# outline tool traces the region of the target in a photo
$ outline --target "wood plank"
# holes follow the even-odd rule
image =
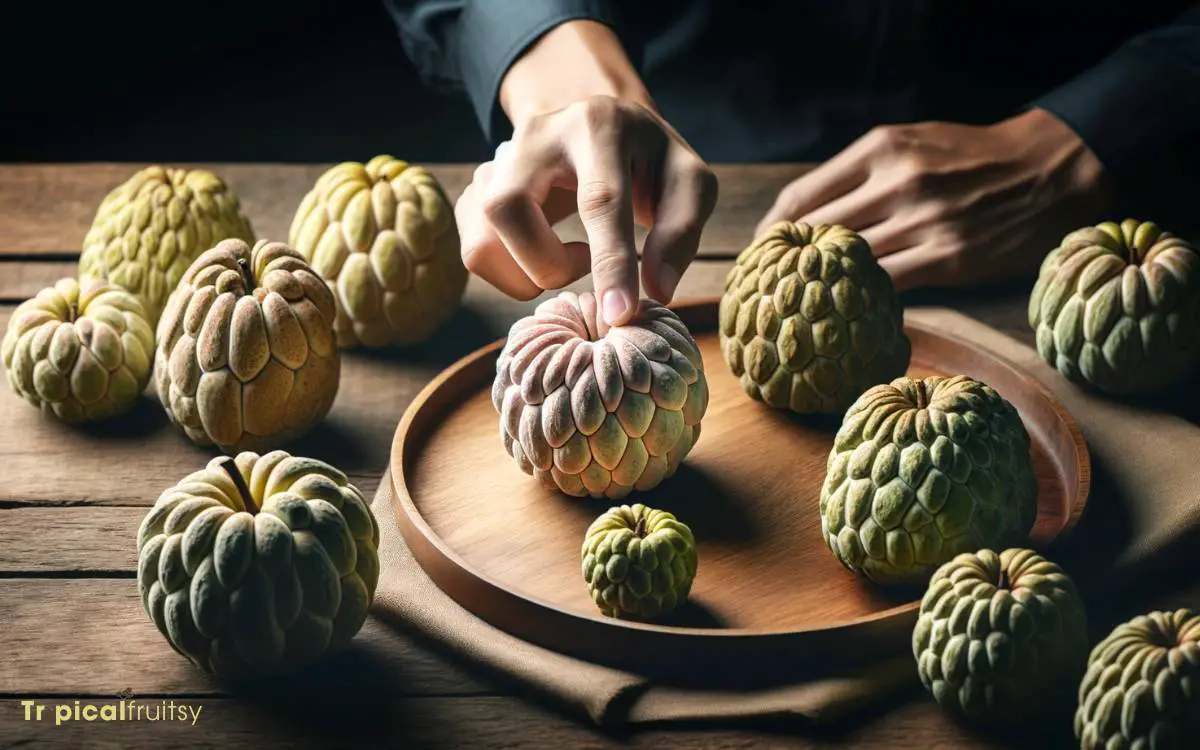
[[[148,509],[139,507],[20,507],[0,510],[0,577],[55,575],[103,575],[132,576],[136,574],[137,558],[136,542],[138,529]]]
[[[19,303],[35,295],[42,289],[53,284],[60,278],[77,275],[77,263],[73,260],[39,260],[35,261],[4,259],[0,256],[0,302],[9,303]]]
[[[613,748],[660,748],[727,750],[746,748],[793,748],[800,750],[841,747],[867,750],[982,750],[1060,748],[1073,746],[1068,729],[1031,731],[1018,738],[988,738],[953,724],[927,699],[897,705],[869,722],[855,721],[831,728],[813,729],[798,722],[775,722],[740,730],[688,727],[671,729],[642,728],[629,732],[605,732],[520,699],[508,697],[419,697],[363,696],[350,700],[333,693],[285,700],[263,692],[243,699],[174,699],[173,716],[187,715],[183,720],[96,721],[73,720],[75,699],[35,698],[27,719],[20,697],[0,702],[0,720],[7,746],[33,747],[94,746],[155,749],[179,746],[225,750],[248,748],[402,747],[407,748],[574,748],[594,750]],[[119,706],[121,698],[80,699],[80,706]],[[161,697],[139,697],[136,701],[161,712]],[[56,726],[56,706],[64,705],[64,720]],[[37,722],[37,704],[46,706]]]
[[[135,693],[205,695],[227,694],[228,690],[173,651],[142,609],[135,579],[88,578],[82,579],[0,579],[0,695],[112,695],[127,689]],[[379,691],[395,694],[477,694],[491,690],[481,682],[388,627],[370,618],[347,651],[286,682],[297,691],[362,692]]]
[[[103,197],[145,164],[99,163],[94,164],[62,164],[0,165],[0,255],[58,255],[78,253],[84,236]],[[732,257],[749,243],[755,225],[772,204],[779,189],[811,167],[786,165],[714,165],[721,186],[719,202],[702,241],[701,256]],[[263,164],[181,164],[179,166],[208,168],[226,180],[238,196],[258,236],[285,240],[291,219],[302,198],[327,165]],[[475,165],[429,164],[453,201],[471,180]],[[584,235],[576,217],[562,223],[562,236],[576,240]]]

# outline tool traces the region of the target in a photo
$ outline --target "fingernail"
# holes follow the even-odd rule
[[[669,264],[664,263],[660,269],[659,274],[659,285],[662,293],[665,298],[661,302],[668,302],[672,298],[680,279],[680,274],[674,267]]]
[[[626,295],[623,291],[616,289],[609,289],[604,293],[602,305],[603,314],[606,322],[609,326],[617,325],[617,323],[625,314],[629,307],[629,301]]]

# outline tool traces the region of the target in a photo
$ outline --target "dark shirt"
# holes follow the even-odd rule
[[[1122,210],[1142,218],[1196,227],[1200,206],[1200,8],[1193,2],[1034,3],[1018,2],[799,0],[386,0],[408,54],[430,85],[465,91],[490,141],[505,140],[512,130],[497,102],[499,84],[511,63],[545,32],[570,19],[591,19],[612,27],[645,80],[661,112],[709,162],[816,161],[826,159],[877,124],[938,120],[982,124],[995,122],[1037,105],[1072,126],[1105,166],[1119,192]]]

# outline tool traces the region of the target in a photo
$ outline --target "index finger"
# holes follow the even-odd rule
[[[585,141],[573,150],[572,155],[578,179],[577,196],[580,216],[588,238],[593,279],[604,320],[610,327],[626,324],[636,312],[639,298],[638,259],[634,234],[634,216],[630,164],[616,144],[599,145]]]

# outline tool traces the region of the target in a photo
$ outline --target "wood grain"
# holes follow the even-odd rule
[[[606,663],[645,669],[699,661],[708,667],[758,663],[764,658],[813,660],[844,649],[863,659],[909,640],[919,592],[871,586],[841,566],[824,546],[816,507],[838,419],[785,413],[750,400],[723,361],[715,328],[716,300],[678,309],[695,335],[706,365],[710,396],[702,437],[674,478],[625,502],[645,502],[674,513],[696,533],[701,563],[688,607],[662,626],[616,621],[599,615],[578,575],[580,541],[590,521],[615,503],[606,499],[576,500],[545,489],[518,469],[500,445],[490,394],[497,344],[466,358],[422,392],[399,426],[391,464],[401,531],[417,559],[436,582],[469,611],[527,640]],[[1020,410],[1033,438],[1033,464],[1039,479],[1039,517],[1031,538],[1034,545],[1043,548],[1080,517],[1090,484],[1090,465],[1081,434],[1061,405],[1027,376],[968,343],[910,324],[913,376],[968,374],[991,385]]]
[[[66,261],[45,260],[38,262],[23,260],[4,259],[0,256],[0,303],[18,303],[33,296],[43,288],[53,285],[59,278],[77,275],[77,264],[74,260]]]
[[[0,577],[52,575],[135,575],[137,562],[136,540],[138,528],[148,509],[132,507],[105,508],[83,507],[19,507],[0,510]]]
[[[231,691],[173,651],[142,609],[135,579],[81,578],[77,579],[2,579],[0,588],[0,694],[114,695],[125,688],[136,693],[207,695],[227,694]],[[300,690],[379,690],[389,693],[453,694],[489,692],[482,683],[373,619],[368,619],[348,651],[291,680],[273,683],[281,689],[292,683]]]
[[[0,727],[9,748],[118,747],[133,750],[181,747],[227,750],[234,748],[354,748],[399,747],[409,750],[458,747],[520,749],[569,748],[580,750],[615,750],[619,748],[677,748],[681,750],[745,750],[762,748],[804,750],[849,746],[861,750],[1043,750],[1072,747],[1069,730],[1017,738],[986,738],[952,723],[928,700],[889,707],[874,720],[856,722],[817,732],[797,722],[768,724],[754,731],[693,727],[678,729],[651,728],[628,734],[607,734],[514,697],[484,697],[342,696],[332,693],[295,698],[262,694],[236,699],[177,697],[176,704],[199,714],[194,727],[189,722],[67,722],[55,727],[53,709],[59,701],[73,708],[74,699],[38,698],[46,706],[43,722],[27,721],[19,699],[0,700]],[[84,699],[80,706],[113,704],[119,699]],[[146,704],[158,704],[158,697],[137,698]]]
[[[100,163],[76,165],[41,164],[0,166],[0,255],[75,255],[103,197],[145,164]],[[720,185],[720,200],[701,244],[701,256],[732,257],[750,242],[754,228],[783,186],[809,169],[806,165],[715,165]],[[304,195],[328,165],[179,164],[170,166],[203,167],[223,178],[238,196],[258,237],[286,240],[291,220]],[[456,200],[472,177],[475,165],[433,164],[429,167],[443,184],[451,200]],[[565,238],[581,239],[584,235],[577,217],[563,222],[560,228]]]

